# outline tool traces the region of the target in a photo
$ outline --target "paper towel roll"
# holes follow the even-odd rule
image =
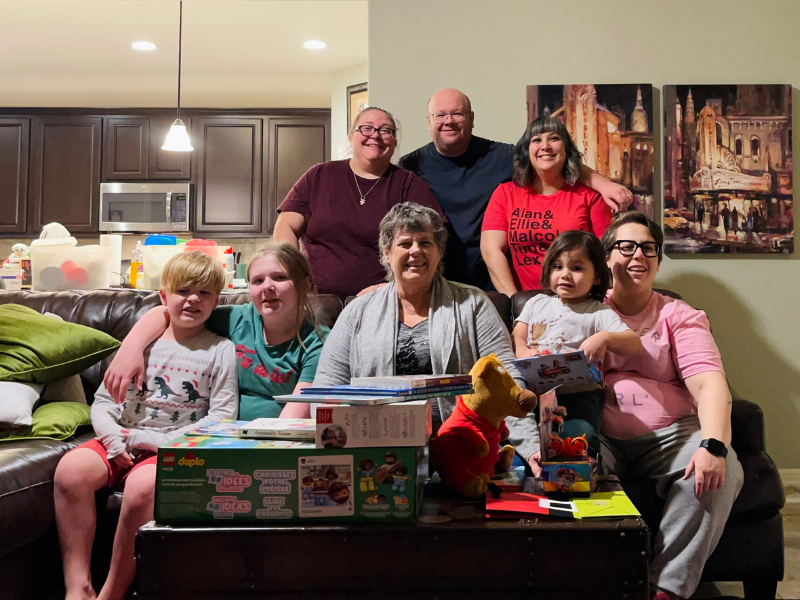
[[[109,264],[109,281],[110,285],[119,285],[125,279],[120,276],[121,270],[122,235],[118,234],[100,234],[100,247],[105,248],[109,251],[110,255]]]

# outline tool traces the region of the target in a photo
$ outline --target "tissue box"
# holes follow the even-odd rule
[[[97,246],[76,247],[61,245],[59,246],[31,246],[30,251],[31,255],[32,289],[41,291],[54,290],[89,290],[109,287],[109,272],[111,268],[111,250]]]

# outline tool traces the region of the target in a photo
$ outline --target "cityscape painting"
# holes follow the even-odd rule
[[[579,85],[528,85],[526,91],[528,123],[539,116],[552,116],[564,122],[586,165],[615,182],[630,188],[634,198],[632,207],[652,218],[655,214],[653,177],[654,169],[652,84],[583,84]]]
[[[664,126],[664,212],[665,252],[676,254],[699,253],[794,253],[793,227],[791,85],[666,85],[663,90]]]

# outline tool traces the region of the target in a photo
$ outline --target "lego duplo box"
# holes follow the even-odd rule
[[[364,406],[342,405],[321,405],[316,408],[316,448],[343,448],[395,446],[410,447],[425,446],[432,432],[431,400],[418,400],[391,404]]]
[[[161,523],[186,522],[266,522],[283,521],[348,522],[378,521],[383,522],[414,521],[420,509],[424,484],[428,474],[427,447],[394,447],[339,449],[316,449],[313,443],[282,440],[260,440],[202,436],[185,436],[159,447],[155,505],[155,520]]]

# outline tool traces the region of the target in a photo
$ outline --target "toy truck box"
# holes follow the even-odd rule
[[[316,448],[345,448],[395,446],[414,447],[426,445],[432,433],[431,400],[417,400],[392,404],[367,406],[333,405],[318,406],[316,410]]]
[[[415,520],[421,505],[423,487],[428,474],[427,447],[398,447],[335,449],[317,449],[312,442],[244,439],[195,435],[182,437],[159,447],[154,519],[160,523],[188,522],[255,523],[282,521],[339,522],[409,522]]]

